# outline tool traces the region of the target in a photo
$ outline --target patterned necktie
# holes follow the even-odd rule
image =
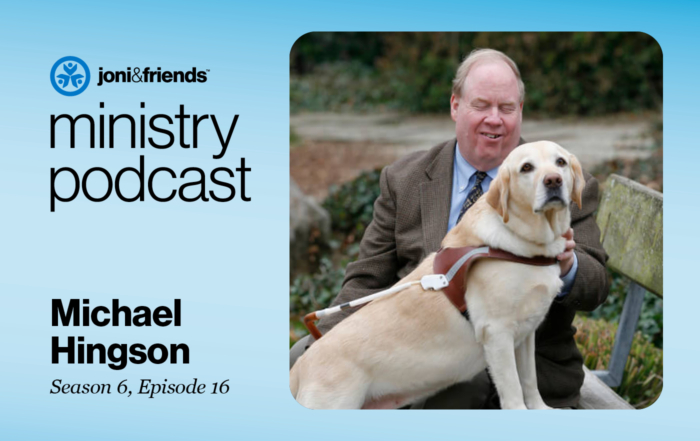
[[[461,209],[457,221],[458,224],[459,222],[466,211],[477,201],[479,197],[483,195],[483,191],[481,187],[481,184],[487,175],[485,172],[478,171],[475,175],[476,175],[476,180],[473,187],[471,188]]]

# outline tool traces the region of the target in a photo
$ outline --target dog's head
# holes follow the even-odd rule
[[[554,142],[540,141],[519,146],[510,153],[501,166],[497,177],[492,183],[486,196],[487,201],[502,217],[505,224],[513,214],[525,223],[533,216],[545,216],[551,224],[557,212],[567,210],[572,200],[581,208],[581,195],[585,182],[580,164],[576,157]]]

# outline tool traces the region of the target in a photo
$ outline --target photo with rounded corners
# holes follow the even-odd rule
[[[644,409],[657,402],[663,387],[663,49],[648,33],[600,32],[397,33],[315,32],[300,36],[290,51],[290,388],[295,399],[306,408],[421,409]]]

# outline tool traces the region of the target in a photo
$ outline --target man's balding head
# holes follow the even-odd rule
[[[525,94],[525,87],[521,77],[519,69],[514,61],[504,53],[493,49],[476,49],[470,53],[459,66],[453,81],[452,94],[457,96],[461,96],[466,79],[471,69],[481,62],[496,61],[502,61],[512,70],[518,82],[519,98],[520,102],[524,102]]]

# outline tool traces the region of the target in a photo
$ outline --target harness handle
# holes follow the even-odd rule
[[[315,311],[306,315],[303,320],[306,327],[315,340],[321,339],[322,335],[316,326],[314,322],[318,320],[317,316]]]

